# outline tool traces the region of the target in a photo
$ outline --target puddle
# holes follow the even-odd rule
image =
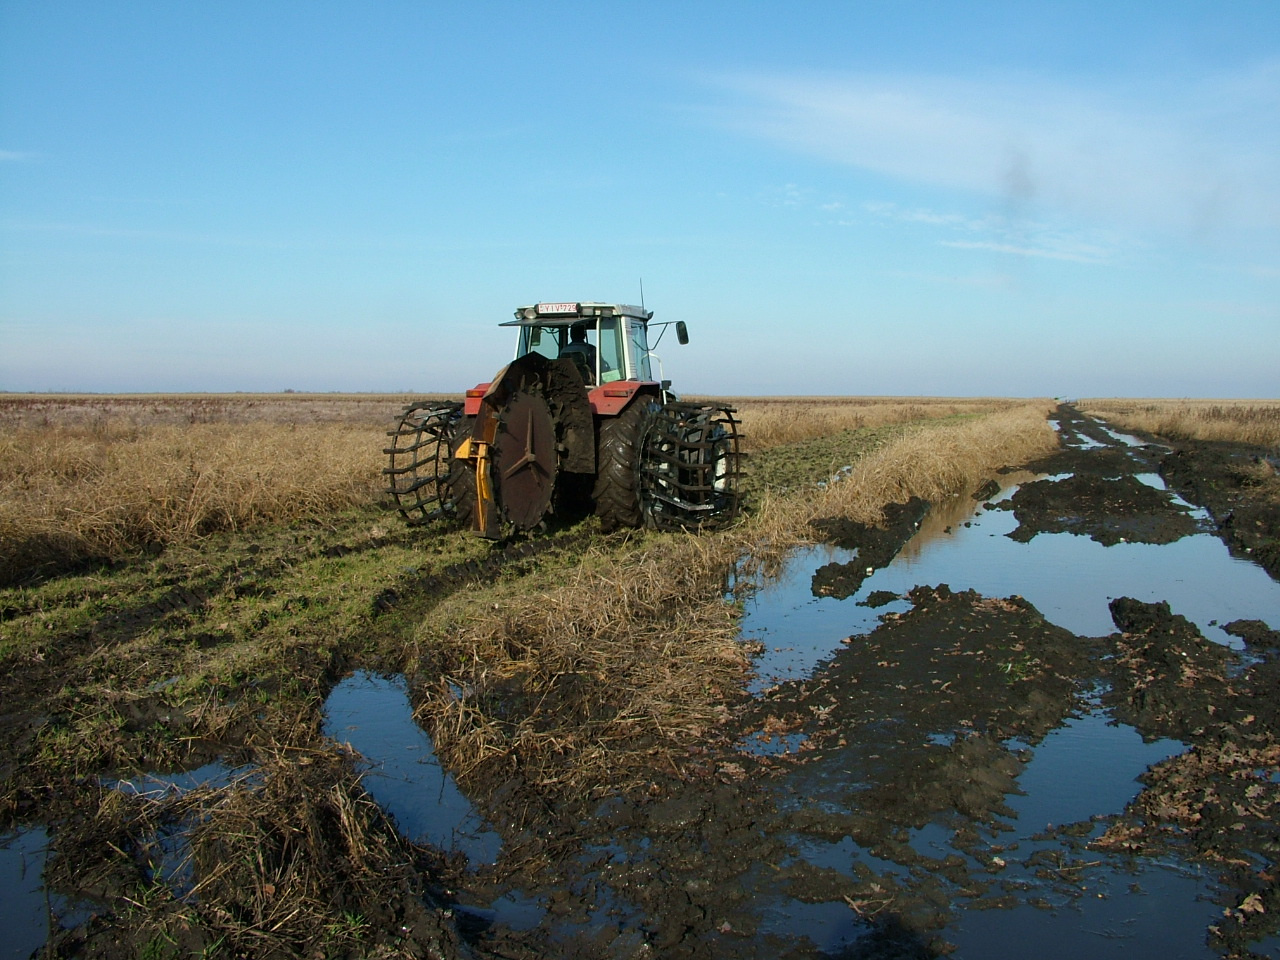
[[[212,762],[195,769],[167,774],[150,773],[128,780],[102,780],[103,785],[133,795],[157,799],[173,794],[181,794],[199,788],[221,789],[238,780],[252,780],[255,768],[250,765],[231,768],[220,762]]]
[[[48,839],[43,828],[33,827],[0,838],[0,930],[4,931],[6,944],[0,951],[0,956],[7,958],[26,958],[45,944],[49,933],[51,905],[46,898],[42,880],[42,872],[46,856]]]
[[[847,903],[807,903],[790,897],[763,911],[760,933],[790,939],[800,932],[826,955],[837,955],[857,942],[866,932],[865,925]]]
[[[798,752],[807,740],[805,734],[787,733],[773,734],[757,731],[746,736],[738,743],[738,750],[758,756],[778,756]]]
[[[1084,821],[1096,814],[1119,813],[1142,789],[1136,778],[1153,764],[1182,752],[1185,745],[1173,739],[1146,741],[1131,727],[1113,721],[1099,710],[1070,720],[1052,732],[1036,747],[1031,760],[1017,782],[1024,795],[1009,797],[1008,804],[1017,815],[1019,832],[1035,832],[1048,827]]]
[[[0,930],[6,942],[0,948],[0,957],[4,960],[25,960],[46,944],[52,925],[71,928],[87,920],[93,912],[88,904],[69,900],[61,895],[49,893],[44,887],[42,875],[49,850],[49,835],[43,827],[33,826],[0,836]]]
[[[1143,864],[1128,872],[1116,872],[1086,884],[1075,902],[1037,905],[1023,904],[1010,909],[964,910],[957,924],[944,931],[945,938],[956,945],[955,960],[986,957],[1034,957],[1038,960],[1130,960],[1134,957],[1158,957],[1164,960],[1220,957],[1205,942],[1205,929],[1221,916],[1221,908],[1204,895],[1205,879],[1199,875]]]
[[[466,915],[478,926],[486,928],[499,924],[510,930],[521,931],[531,930],[537,927],[547,915],[547,907],[543,898],[525,895],[512,891],[498,898],[486,906],[476,906],[460,903],[454,905],[455,910]]]
[[[471,864],[494,864],[500,852],[501,837],[475,813],[474,808],[436,758],[430,737],[415,723],[404,677],[385,677],[359,671],[339,683],[326,700],[323,732],[334,740],[349,744],[364,757],[368,765],[362,784],[377,803],[394,818],[401,833],[412,840],[465,854]]]
[[[1115,442],[1129,448],[1143,449],[1152,448],[1164,451],[1173,449],[1162,444],[1154,444],[1132,435],[1126,434],[1100,422],[1096,422],[1095,426],[1103,434]]]
[[[905,890],[917,909],[943,911],[939,936],[954,946],[954,957],[1012,956],[1129,958],[1133,955],[1208,958],[1221,955],[1206,941],[1206,929],[1222,917],[1220,877],[1176,859],[1139,859],[1086,848],[1142,790],[1139,778],[1148,768],[1187,749],[1177,739],[1150,740],[1108,715],[1097,692],[1079,697],[1076,709],[1033,742],[967,740],[978,750],[968,774],[1004,796],[985,814],[960,813],[964,806],[944,799],[922,807],[883,793],[898,783],[920,792],[919,782],[945,767],[968,733],[927,725],[928,711],[898,713],[889,701],[876,701],[876,679],[866,672],[849,676],[844,644],[863,642],[886,618],[912,610],[906,596],[915,586],[947,584],[954,593],[971,589],[986,598],[1023,597],[1051,623],[1085,639],[1116,634],[1108,603],[1119,596],[1168,604],[1211,640],[1240,652],[1245,645],[1220,627],[1234,620],[1258,620],[1280,628],[1280,586],[1257,565],[1233,558],[1219,538],[1196,532],[1162,545],[1124,542],[1109,546],[1072,533],[1040,533],[1023,543],[1008,537],[1019,525],[1012,512],[988,506],[1012,496],[1012,484],[984,505],[959,497],[933,511],[896,557],[880,570],[860,566],[857,552],[823,544],[791,555],[776,578],[760,584],[745,602],[741,635],[762,645],[751,690],[772,704],[789,690],[831,691],[833,696],[890,710],[844,728],[837,744],[827,740],[819,759],[803,756],[775,783],[779,814],[802,818],[789,846],[800,861],[861,884],[878,877],[887,898]],[[847,901],[796,905],[791,918],[760,890],[762,929],[791,937],[809,936],[826,951],[865,951],[866,925],[851,922]],[[1077,449],[1131,450],[1137,480],[1159,491],[1167,486],[1140,458],[1145,442],[1107,429],[1105,443],[1083,438]],[[787,740],[756,735],[738,744],[745,752],[776,755],[787,751]],[[819,572],[832,564],[851,566],[856,593],[838,598],[839,576]],[[1260,956],[1280,956],[1280,938],[1272,936],[1249,945]],[[1207,527],[1208,513],[1174,496],[1173,502]],[[952,790],[967,789],[951,767]],[[1023,475],[1014,484],[1054,477]],[[899,664],[866,662],[871,671]],[[903,670],[902,684],[923,676]],[[800,704],[823,702],[816,694]]]
[[[1121,595],[1148,602],[1167,600],[1173,612],[1193,621],[1205,637],[1237,650],[1244,645],[1220,626],[1240,618],[1273,622],[1280,618],[1280,585],[1252,562],[1232,557],[1221,540],[1209,534],[1195,534],[1169,544],[1120,543],[1109,547],[1073,533],[1041,534],[1022,544],[1006,536],[1019,526],[1012,513],[953,500],[952,508],[966,511],[948,522],[949,533],[922,528],[890,565],[866,577],[857,593],[846,600],[812,595],[813,574],[827,563],[856,563],[856,552],[823,545],[798,552],[787,561],[778,577],[760,588],[745,604],[742,636],[763,643],[752,693],[781,681],[803,677],[838,648],[844,637],[873,630],[882,614],[906,610],[906,600],[874,609],[857,603],[882,590],[901,597],[918,584],[948,584],[954,592],[971,588],[988,597],[1023,596],[1051,622],[1082,636],[1104,636],[1116,632],[1107,604]]]

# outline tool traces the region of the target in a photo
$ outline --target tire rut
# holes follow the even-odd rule
[[[620,542],[630,531],[615,535],[602,535],[588,531],[581,531],[557,538],[537,538],[507,545],[484,558],[457,563],[431,573],[411,575],[396,586],[381,591],[372,601],[372,609],[375,616],[386,614],[410,599],[417,606],[429,608],[461,588],[477,583],[491,581],[510,566],[583,546],[593,541]]]

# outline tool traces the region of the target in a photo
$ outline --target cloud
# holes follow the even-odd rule
[[[925,208],[904,208],[889,202],[873,202],[865,205],[866,210],[879,219],[940,228],[962,238],[939,240],[940,245],[957,249],[981,250],[1011,255],[1059,260],[1090,264],[1114,263],[1127,252],[1129,246],[1112,233],[1098,230],[1069,230],[1032,220],[1011,220],[1001,214],[975,218],[953,213],[941,213]]]
[[[870,202],[864,205],[866,210],[878,218],[891,219],[903,222],[952,227],[961,227],[973,230],[985,229],[989,223],[989,219],[976,219],[953,213],[939,213],[926,208],[918,208],[904,209],[892,202]]]
[[[0,162],[22,162],[37,159],[37,154],[29,152],[0,149]]]
[[[1077,253],[986,241],[942,241],[940,245],[955,248],[964,249],[985,250],[1027,257],[1036,257],[1086,263],[1100,263],[1101,259]]]
[[[912,183],[965,190],[997,200],[1011,217],[1037,208],[1155,229],[1180,228],[1197,234],[1227,227],[1275,227],[1280,221],[1280,68],[1280,61],[1217,77],[1172,81],[1163,88],[1067,86],[1024,75],[995,80],[918,76],[865,76],[727,75],[715,80],[739,99],[720,115],[720,122],[743,133],[775,142],[793,150]]]

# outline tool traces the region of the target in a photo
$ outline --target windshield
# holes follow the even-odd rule
[[[585,332],[585,340],[574,341],[570,327],[562,324],[550,325],[521,326],[516,357],[537,353],[549,359],[565,358],[574,359],[588,385],[602,384],[625,378],[652,381],[645,323],[630,318],[602,317],[598,321],[588,320],[574,326]]]
[[[538,353],[550,359],[556,359],[559,355],[567,332],[564,327],[543,326],[521,327],[516,358],[531,352]]]

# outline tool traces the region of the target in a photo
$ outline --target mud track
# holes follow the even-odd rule
[[[152,862],[162,838],[201,822],[219,825],[202,839],[228,863],[260,856],[275,893],[293,876],[314,884],[303,899],[330,940],[301,924],[263,943],[263,955],[639,958],[935,957],[952,951],[945,932],[960,914],[1079,897],[1092,872],[1128,858],[1173,857],[1210,865],[1222,877],[1223,920],[1205,933],[1221,956],[1241,955],[1280,926],[1280,868],[1274,826],[1280,807],[1280,622],[1256,620],[1227,625],[1245,650],[1227,650],[1163,604],[1116,597],[1110,635],[1084,638],[1052,623],[1021,596],[990,597],[937,582],[860,602],[887,610],[805,677],[727,702],[724,728],[686,756],[658,758],[645,786],[598,801],[537,789],[515,769],[468,787],[479,813],[502,834],[503,854],[489,867],[403,840],[364,793],[350,758],[319,736],[319,704],[338,678],[354,667],[397,671],[413,655],[394,646],[443,599],[498,577],[536,576],[542,562],[580,550],[589,534],[568,533],[457,561],[410,555],[414,533],[359,534],[342,530],[192,560],[158,557],[146,591],[87,584],[63,600],[87,613],[58,619],[47,595],[7,593],[0,626],[36,630],[41,616],[56,624],[33,655],[8,662],[0,683],[0,772],[5,826],[42,822],[54,830],[53,890],[72,897],[92,895],[94,916],[51,939],[52,955],[118,957],[151,950],[234,955],[216,935],[220,922],[199,900],[166,893]],[[1206,526],[1183,502],[1137,478],[1158,472],[1184,500],[1207,508],[1215,533],[1276,576],[1280,499],[1263,453],[1202,444],[1129,446],[1072,407],[1056,413],[1064,448],[1031,468],[1045,476],[997,504],[998,478],[977,497],[1017,517],[1016,540],[1063,532],[1105,543],[1171,543]],[[1143,791],[1123,810],[1024,842],[1009,839],[1009,805],[1028,761],[1045,739],[1098,696],[1113,716],[1149,738],[1178,738],[1188,749],[1147,772]],[[226,722],[211,728],[200,702],[174,702],[164,685],[184,654],[207,661],[237,646],[220,619],[257,602],[271,613],[251,622],[275,633],[278,663],[266,677],[233,675],[208,695],[226,697]],[[928,515],[929,504],[896,504],[877,527],[829,517],[815,524],[814,536],[859,552],[855,561],[826,565],[813,579],[817,597],[852,597],[897,555]],[[357,562],[399,552],[393,570],[346,589],[362,613],[324,644],[287,622],[328,608],[296,575],[310,564]],[[114,774],[195,764],[216,757],[257,771],[238,788],[169,796],[155,806],[125,803],[102,784]],[[106,709],[119,711],[120,753],[98,756],[75,775],[44,776],[43,752],[77,711]],[[208,895],[250,930],[272,914],[260,877],[228,873]],[[845,909],[843,946],[823,946],[788,918],[830,903]],[[948,853],[921,853],[912,833],[941,823],[949,833]],[[536,902],[535,921],[513,925],[493,903]],[[805,851],[859,849],[835,866]],[[361,917],[360,935],[341,933],[336,917]],[[136,909],[141,890],[155,892],[151,913]]]
[[[520,852],[487,888],[473,880],[472,895],[481,901],[514,888],[532,895],[552,889],[556,921],[520,936],[496,927],[485,934],[519,955],[540,956],[566,949],[592,956],[639,956],[645,947],[670,957],[828,956],[814,945],[777,935],[762,921],[762,902],[848,902],[860,935],[841,957],[938,957],[953,949],[939,933],[960,910],[1004,909],[1049,897],[1079,898],[1104,853],[1168,854],[1227,864],[1226,921],[1205,932],[1217,950],[1228,956],[1275,932],[1280,892],[1273,867],[1276,850],[1267,827],[1280,802],[1275,763],[1280,742],[1274,630],[1261,621],[1229,625],[1230,631],[1250,640],[1246,655],[1214,644],[1164,606],[1120,598],[1111,605],[1116,634],[1080,637],[1050,623],[1022,597],[987,597],[937,584],[912,589],[907,613],[887,613],[870,634],[849,636],[842,649],[804,680],[781,684],[735,710],[735,753],[692,757],[680,780],[656,774],[649,794],[616,798],[594,811],[563,802],[523,809]],[[1051,475],[992,508],[1013,510],[1019,524],[1015,540],[1064,531],[1109,545],[1122,542],[1169,543],[1202,529],[1186,504],[1135,477],[1158,472],[1172,452],[1158,443],[1128,448],[1096,422],[1065,406],[1056,414],[1065,447],[1030,469]],[[1061,828],[1033,850],[1001,842],[1020,774],[1036,745],[1079,712],[1099,688],[1113,714],[1149,738],[1179,737],[1191,750],[1148,773],[1145,789],[1124,813]],[[852,597],[870,573],[887,565],[919,526],[928,505],[916,502],[891,508],[882,527],[865,527],[834,517],[815,526],[826,540],[859,551],[858,560],[821,567],[813,579],[815,596]],[[846,837],[895,869],[885,872],[856,861],[851,872],[817,866],[796,853],[808,845],[837,843]],[[907,841],[911,832],[940,821],[952,824],[954,855],[927,857]],[[495,823],[512,814],[510,783],[479,791],[480,805]],[[1016,881],[985,865],[1021,857],[1040,879]],[[1196,488],[1182,487],[1181,495],[1196,503]]]
[[[495,869],[457,880],[481,904],[510,891],[550,896],[549,918],[532,931],[517,933],[494,924],[475,942],[505,955],[537,957],[566,952],[585,956],[812,957],[833,955],[763,922],[768,903],[847,902],[856,936],[840,957],[921,957],[946,955],[952,948],[940,934],[960,910],[1001,910],[1050,897],[1079,898],[1104,855],[1116,852],[1208,858],[1215,864],[1273,864],[1276,851],[1267,827],[1280,802],[1275,772],[1280,729],[1275,692],[1274,629],[1259,621],[1229,625],[1250,644],[1244,656],[1209,641],[1165,606],[1120,598],[1111,606],[1116,634],[1083,638],[1050,623],[1022,597],[987,597],[937,584],[918,586],[904,598],[868,596],[869,606],[906,598],[909,611],[885,614],[872,632],[848,637],[842,649],[804,680],[781,684],[734,710],[730,753],[715,749],[688,758],[678,778],[655,771],[650,790],[592,807],[561,798],[531,801],[513,781],[482,786],[476,800],[491,821],[521,824],[511,857]],[[990,509],[1010,509],[1020,523],[1014,539],[1066,532],[1109,543],[1170,543],[1202,529],[1187,505],[1135,477],[1158,472],[1172,452],[1158,443],[1128,448],[1096,422],[1065,406],[1056,414],[1065,447],[1031,469],[1049,476]],[[1002,841],[1019,777],[1034,748],[1082,709],[1099,688],[1113,714],[1149,738],[1180,737],[1191,749],[1149,773],[1143,793],[1121,814],[1061,828],[1033,849]],[[820,567],[812,583],[815,596],[852,597],[871,573],[887,565],[920,525],[929,505],[915,502],[890,508],[882,526],[868,527],[833,517],[814,526],[827,541],[859,551],[858,560]],[[1227,870],[1226,921],[1205,932],[1220,953],[1230,955],[1275,932],[1280,907],[1274,867]],[[894,869],[886,872],[861,861],[839,871],[809,862],[798,850],[848,839]],[[953,855],[925,856],[908,841],[910,833],[940,821],[951,823]],[[1016,880],[989,866],[1021,857],[1037,879]]]

